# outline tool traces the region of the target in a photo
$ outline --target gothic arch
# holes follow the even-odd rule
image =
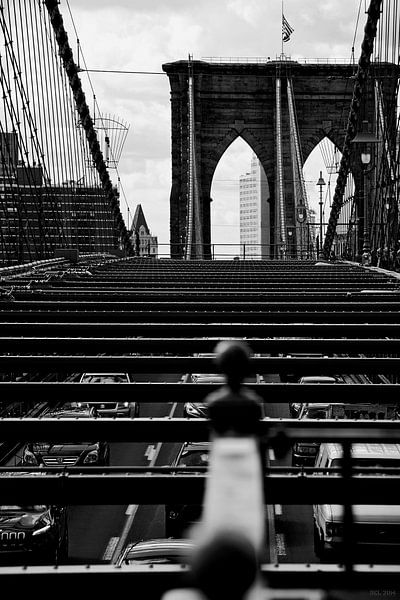
[[[304,161],[319,142],[326,136],[340,149],[344,143],[345,118],[348,113],[352,96],[354,69],[352,65],[338,64],[301,64],[294,61],[285,61],[283,70],[281,61],[272,61],[265,63],[209,63],[202,61],[193,61],[190,65],[193,73],[196,156],[201,209],[202,238],[205,244],[210,243],[210,192],[213,174],[222,155],[232,142],[240,135],[258,156],[270,183],[270,202],[273,217],[275,203],[276,157],[276,76],[281,71],[282,107],[282,143],[285,208],[287,225],[294,226],[296,218],[290,150],[290,127],[286,84],[290,77],[292,84],[300,141]],[[162,65],[168,75],[171,87],[172,131],[172,185],[170,201],[170,216],[171,244],[184,242],[188,191],[188,61],[179,61]],[[375,109],[372,102],[365,110],[364,118],[374,122]],[[368,96],[373,98],[373,80],[369,80]],[[357,162],[354,161],[353,173],[357,181]],[[382,64],[382,69],[390,70],[387,64]]]

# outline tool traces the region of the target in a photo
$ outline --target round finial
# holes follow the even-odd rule
[[[250,358],[252,353],[249,347],[246,343],[239,341],[227,341],[220,341],[215,348],[214,352],[216,353],[215,364],[219,367],[220,371],[226,375],[228,387],[237,387],[249,373],[250,367]]]
[[[256,579],[258,568],[258,564],[255,549],[249,540],[239,533],[232,531],[224,531],[217,534],[194,555],[192,562],[192,573],[195,584],[205,595],[208,600],[219,600],[224,597],[233,600],[242,600],[245,594]]]

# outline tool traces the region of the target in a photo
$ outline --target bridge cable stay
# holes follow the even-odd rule
[[[326,234],[323,249],[323,254],[326,258],[330,255],[339,216],[343,203],[343,197],[350,167],[351,141],[355,135],[361,103],[364,91],[376,34],[382,4],[383,0],[371,0],[368,11],[368,16],[364,31],[363,41],[361,47],[361,52],[355,77],[352,99],[350,106],[338,176],[337,180]]]
[[[126,227],[120,210],[118,196],[115,188],[112,184],[110,177],[100,146],[94,125],[78,73],[78,68],[75,63],[61,14],[56,0],[44,0],[49,16],[50,22],[54,32],[63,66],[67,76],[69,85],[73,94],[76,109],[90,149],[91,163],[97,171],[104,192],[107,198],[113,225],[113,230],[117,235],[119,245],[129,254],[133,254],[133,246],[130,234]]]
[[[284,188],[283,166],[282,147],[282,125],[281,102],[281,89],[280,66],[279,69],[276,80],[276,140],[277,162],[277,169],[278,173],[277,182],[277,192],[276,196],[278,201],[278,210],[276,214],[276,225],[280,235],[280,239],[279,241],[282,246],[282,254],[284,258],[286,256],[287,248],[286,222],[285,213]]]
[[[385,249],[391,248],[392,227],[393,221],[390,217],[393,210],[392,201],[394,194],[394,186],[396,178],[394,165],[393,146],[389,138],[393,135],[388,129],[386,117],[384,112],[386,108],[383,103],[381,83],[375,80],[375,93],[376,121],[377,135],[383,142],[380,154],[377,161],[377,174],[375,184],[375,194],[374,203],[372,207],[371,232],[371,247],[377,250],[379,256]]]
[[[187,216],[187,241],[185,257],[187,259],[194,258],[203,259],[203,241],[201,221],[197,163],[196,152],[195,120],[194,107],[194,79],[192,58],[189,54],[188,67],[188,105],[189,113],[188,117],[189,121],[188,126],[189,159],[188,166],[189,170],[188,175],[188,193]]]
[[[303,160],[299,140],[299,134],[293,90],[291,78],[287,77],[287,88],[289,115],[293,173],[295,206],[295,214],[297,219],[296,230],[297,257],[303,258],[304,248],[308,250],[307,245],[308,238],[307,234],[306,223],[309,222],[310,212],[303,172]],[[300,211],[302,206],[304,213],[304,221],[300,221],[298,217],[302,218]]]
[[[399,183],[400,159],[397,142],[400,132],[400,116],[398,109],[400,86],[399,71],[389,79],[386,73],[377,69],[374,73],[375,85],[374,89],[376,112],[376,123],[377,135],[382,140],[377,158],[377,165],[372,198],[371,245],[373,255],[379,265],[392,268],[400,249],[399,230]],[[400,66],[400,11],[397,3],[384,2],[382,16],[378,25],[377,40],[374,49],[374,63],[380,63]]]
[[[2,263],[13,264],[53,255],[54,239],[58,239],[60,245],[65,244],[65,235],[59,211],[49,185],[50,172],[46,163],[46,141],[40,126],[42,117],[40,102],[34,99],[46,94],[47,81],[43,74],[44,39],[43,26],[37,15],[38,3],[28,3],[19,8],[8,0],[1,0],[0,28],[4,42],[5,51],[0,64],[0,81],[3,102],[0,109],[0,143],[1,177],[5,192],[2,198],[0,218],[2,222],[1,251]],[[52,223],[47,223],[50,215]]]
[[[99,116],[97,117],[101,124],[99,128],[104,134],[109,136],[110,140],[109,146],[104,138],[102,147],[109,148],[109,158],[112,160],[107,161],[107,149],[105,152],[106,165],[111,168],[115,169],[117,177],[117,191],[119,195],[123,197],[127,212],[127,228],[130,229],[130,223],[131,211],[121,179],[119,174],[118,165],[130,126],[129,124],[121,120],[117,121],[115,116],[111,120],[111,114],[103,114],[96,99],[94,88],[90,75],[91,70],[87,68],[87,65],[80,41],[77,29],[69,1],[67,0],[67,6],[68,12],[76,38],[78,72],[85,72],[87,76],[88,82],[93,94],[94,102],[94,112],[97,107]],[[100,220],[101,215],[96,215],[96,218]],[[111,130],[111,136],[107,131]],[[103,227],[101,233],[105,232]],[[109,124],[113,122],[113,126]],[[81,66],[81,60],[83,68]]]

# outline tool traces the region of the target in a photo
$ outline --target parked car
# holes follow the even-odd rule
[[[188,527],[198,521],[201,515],[202,505],[187,505],[180,504],[176,505],[165,505],[165,524],[166,536],[180,538]],[[209,458],[210,442],[185,442],[181,447],[176,458],[171,465],[173,467],[180,467],[179,474],[185,473],[185,468],[186,467],[207,467]],[[189,474],[193,474],[193,471],[187,472]]]
[[[224,385],[226,381],[225,376],[220,374],[198,374],[194,373],[190,374],[186,377],[187,383],[202,383],[209,384],[207,383],[215,384]],[[206,404],[199,402],[186,402],[184,405],[183,412],[185,417],[204,418],[208,418],[208,412]]]
[[[51,505],[0,505],[0,559],[12,562],[13,558],[31,562],[38,560],[49,564],[63,562],[68,558],[68,537],[67,508]]]
[[[393,505],[389,504],[379,505],[353,505],[353,532],[357,547],[361,551],[365,549],[382,551],[386,548],[397,552],[400,547],[400,505]],[[340,551],[343,543],[343,506],[334,504],[315,504],[313,508],[314,534],[314,546],[316,555],[322,559]],[[374,474],[381,473],[381,468],[400,468],[400,444],[362,443],[355,443],[352,447],[353,468],[371,467]],[[342,449],[340,444],[330,443],[322,443],[314,466],[322,469],[340,466],[342,455]]]
[[[145,564],[187,564],[194,546],[193,541],[186,539],[160,538],[134,542],[127,545],[121,553],[116,562],[118,566],[124,565]]]
[[[341,377],[337,376],[311,375],[313,376],[304,376],[299,379],[297,383],[304,384],[332,384],[345,383]],[[302,403],[289,403],[289,409],[290,415],[294,418],[298,418]]]
[[[103,466],[109,464],[109,457],[110,451],[108,443],[103,441],[85,441],[41,442],[28,442],[24,447],[22,459],[22,464],[26,466],[77,466],[98,465]],[[96,410],[87,404],[72,402],[68,402],[60,405],[54,408],[44,412],[41,416],[48,418],[92,418],[96,416]]]
[[[125,402],[115,401],[100,402],[90,400],[89,404],[97,409],[97,416],[110,418],[117,417],[130,418],[139,416],[139,403],[132,401],[123,401]],[[131,376],[127,373],[83,373],[80,379],[80,383],[131,383]]]
[[[319,353],[290,353],[288,354],[280,354],[280,356],[290,358],[328,358],[327,354]],[[291,372],[287,372],[283,373],[280,373],[280,378],[282,382],[294,383],[298,382],[298,374]]]

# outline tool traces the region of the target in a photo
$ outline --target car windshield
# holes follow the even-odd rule
[[[114,409],[121,407],[125,406],[124,405],[123,403],[109,402],[104,403],[102,402],[90,402],[90,405],[95,407],[98,409],[105,409],[109,410]]]
[[[184,452],[180,458],[177,466],[187,467],[198,466],[208,466],[209,454],[205,451],[198,451],[192,451]]]
[[[87,374],[82,377],[81,382],[92,383],[115,383],[128,382],[129,380],[127,374]]]
[[[326,418],[327,414],[327,409],[322,408],[318,408],[310,407],[306,409],[304,413],[303,418],[310,419],[321,419]]]

